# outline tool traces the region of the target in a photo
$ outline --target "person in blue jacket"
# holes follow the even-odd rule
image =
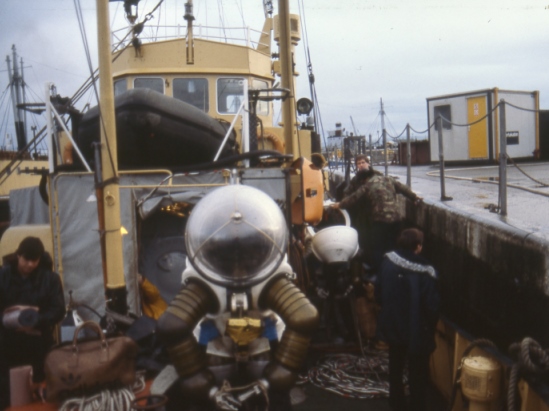
[[[5,264],[0,270],[0,409],[7,407],[10,401],[9,388],[9,370],[14,367],[25,365],[33,365],[33,382],[37,384],[45,379],[43,364],[47,353],[54,343],[53,328],[65,315],[65,305],[62,285],[59,275],[52,271],[51,257],[45,251],[42,241],[36,237],[26,237],[19,245],[15,253],[4,257]]]
[[[435,347],[435,330],[438,319],[440,299],[437,287],[437,273],[431,264],[420,255],[423,245],[423,234],[419,229],[411,228],[402,231],[397,241],[397,250],[385,254],[378,277],[376,287],[376,296],[381,307],[377,325],[377,337],[389,345],[389,372],[390,392],[389,401],[393,411],[426,411],[426,394],[429,378],[429,358]],[[410,397],[410,408],[406,402],[403,377],[406,362],[408,362]]]

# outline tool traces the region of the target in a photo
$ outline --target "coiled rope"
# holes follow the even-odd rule
[[[135,394],[143,390],[145,386],[145,380],[144,373],[138,373],[136,376],[136,382],[131,386],[124,387],[117,389],[106,389],[90,396],[70,398],[64,401],[58,411],[101,411],[105,410],[128,411],[132,410],[132,403],[135,399]]]
[[[301,375],[298,384],[310,383],[322,389],[346,398],[361,399],[386,398],[389,396],[389,384],[388,380],[389,372],[388,351],[376,351],[364,356],[359,356],[348,354],[340,354],[327,356],[309,369],[307,375]]]
[[[101,391],[93,396],[72,398],[65,400],[59,409],[59,411],[91,411],[108,410],[127,411],[131,410],[131,404],[135,397],[132,390],[129,388],[123,388],[116,390],[107,389]]]
[[[512,365],[509,381],[509,388],[507,398],[507,411],[514,411],[518,410],[516,403],[518,398],[517,391],[517,387],[520,375],[525,372],[536,374],[546,373],[549,369],[549,349],[542,349],[538,342],[529,337],[525,337],[520,343],[514,343],[510,345],[509,350],[510,354],[518,360]]]

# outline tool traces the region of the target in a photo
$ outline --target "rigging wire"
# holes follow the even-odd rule
[[[47,145],[43,138],[41,138],[35,141],[34,142],[34,146],[35,150],[40,149],[44,151],[47,151]],[[44,101],[40,97],[31,87],[27,85],[27,86],[29,93],[34,100],[40,102]],[[30,117],[33,125],[37,129],[39,125],[37,119],[35,115],[34,115]],[[46,119],[45,113],[43,113],[40,116],[44,121],[45,123]]]
[[[74,4],[80,31],[84,47],[89,70],[92,77],[93,77],[94,72],[92,65],[88,42],[87,39],[87,34],[86,36],[84,21],[81,8],[80,0],[73,0]],[[97,101],[99,101],[99,97],[98,92],[96,85],[95,80],[92,81],[93,88],[95,95]]]
[[[156,24],[154,36],[154,41],[157,41],[159,33],[161,20],[162,16],[162,8],[159,8],[158,15],[158,19],[156,20]],[[162,3],[161,1],[160,4]]]
[[[243,9],[242,0],[240,0],[240,3],[237,2],[236,4],[242,21],[242,26],[245,27],[246,27],[245,19],[244,18]]]
[[[375,118],[368,129],[368,134],[373,134],[373,131],[378,131],[376,130],[378,123],[378,119],[380,116],[380,111],[377,111],[377,114]]]
[[[321,134],[325,148],[327,147],[327,143],[323,125],[321,115],[319,102],[315,82],[315,78],[313,73],[313,69],[310,52],[308,33],[303,0],[299,0],[298,3],[300,19],[302,28],[304,51],[308,72],[310,92],[311,98],[313,102],[313,113],[315,125],[315,129]]]
[[[2,145],[6,145],[7,134],[7,130],[9,119],[9,109],[7,108],[4,110],[2,107],[6,101],[6,107],[8,103],[7,104],[8,99],[5,97],[8,95],[9,85],[9,83],[6,88],[2,93],[0,97],[0,111],[4,111],[4,118],[0,123],[0,131],[1,135],[4,135],[3,141]]]
[[[384,112],[386,120],[389,124],[392,129],[393,133],[397,134],[396,133],[396,131],[389,118],[385,112]],[[390,137],[390,135],[387,130],[387,127],[386,129],[386,135]],[[403,134],[402,132],[401,135]]]
[[[224,17],[225,13],[224,13],[222,0],[218,0],[218,10],[219,16],[218,16],[223,33],[224,38],[226,43],[228,41],[227,37],[225,21]]]
[[[120,8],[120,6],[121,2],[117,2],[117,3],[114,14],[111,20],[111,27],[114,26],[114,23],[116,20],[117,15]]]

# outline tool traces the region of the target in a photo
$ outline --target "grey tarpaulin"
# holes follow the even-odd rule
[[[68,292],[72,291],[73,300],[77,303],[86,304],[103,315],[105,310],[104,290],[97,208],[93,174],[62,174],[53,178],[51,198],[54,195],[53,214],[58,216],[53,223],[56,268],[63,277],[65,293],[68,300]],[[162,182],[167,174],[137,174],[122,174],[119,179],[120,189],[121,223],[127,232],[123,237],[124,272],[128,294],[128,305],[131,312],[140,313],[138,287],[136,275],[138,271],[138,246],[137,229],[140,216],[136,207],[142,198],[149,196],[156,186]],[[149,213],[154,212],[161,203],[167,203],[177,197],[185,197],[185,192],[192,191],[187,197],[197,200],[208,190],[195,187],[179,187],[161,188],[162,195],[151,199]],[[180,177],[171,184],[200,184],[200,177],[193,176],[188,178]],[[219,173],[214,173],[214,177],[204,178],[202,184],[212,184],[224,182]],[[91,314],[79,309],[84,317],[89,318]]]
[[[44,200],[40,196],[38,187],[29,187],[24,189],[11,190],[9,202],[10,208],[10,226],[15,226],[33,224],[49,224],[49,215],[48,206]]]

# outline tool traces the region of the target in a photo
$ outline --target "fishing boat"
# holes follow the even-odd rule
[[[289,14],[288,4],[281,1],[278,19],[272,16],[272,8],[266,10],[266,21],[258,40],[252,41],[248,30],[243,44],[200,38],[193,28],[192,1],[186,6],[187,33],[184,37],[147,43],[139,37],[139,25],[131,27],[131,40],[112,53],[109,36],[100,35],[100,106],[82,114],[70,109],[72,128],[62,127],[58,115],[49,117],[48,133],[57,149],[67,156],[57,156],[50,151],[51,171],[41,189],[37,186],[35,198],[28,197],[27,205],[48,210],[49,221],[45,222],[35,216],[13,219],[3,238],[4,252],[9,252],[19,239],[30,232],[41,237],[52,255],[55,269],[62,277],[67,299],[83,318],[98,321],[105,317],[126,328],[141,312],[138,278],[141,274],[156,286],[166,301],[171,301],[181,286],[181,274],[188,263],[184,234],[188,218],[199,200],[215,190],[236,183],[268,196],[284,220],[277,228],[292,235],[281,240],[296,252],[296,263],[300,261],[299,242],[309,224],[318,223],[322,218],[324,196],[322,162],[311,163],[315,134],[298,123],[296,116],[309,114],[312,104],[302,99],[297,110],[291,50],[299,39],[299,19]],[[106,1],[98,5],[99,33],[108,32],[108,5]],[[283,127],[274,125],[274,101],[280,101]],[[271,48],[272,34],[280,45],[277,54]],[[276,266],[288,267],[285,258],[276,260]]]
[[[6,57],[8,68],[8,87],[4,90],[4,94],[9,93],[11,99],[2,99],[6,101],[11,100],[11,107],[7,108],[13,114],[13,134],[8,133],[7,123],[2,125],[2,129],[6,131],[6,135],[0,148],[0,238],[9,225],[10,218],[9,197],[10,191],[27,187],[37,186],[43,173],[48,169],[47,152],[42,145],[36,143],[35,135],[31,139],[27,123],[27,109],[34,113],[39,113],[43,110],[35,104],[26,101],[25,82],[23,71],[23,60],[19,60],[15,45],[13,45],[11,56]],[[33,132],[36,132],[36,127],[32,127]]]

